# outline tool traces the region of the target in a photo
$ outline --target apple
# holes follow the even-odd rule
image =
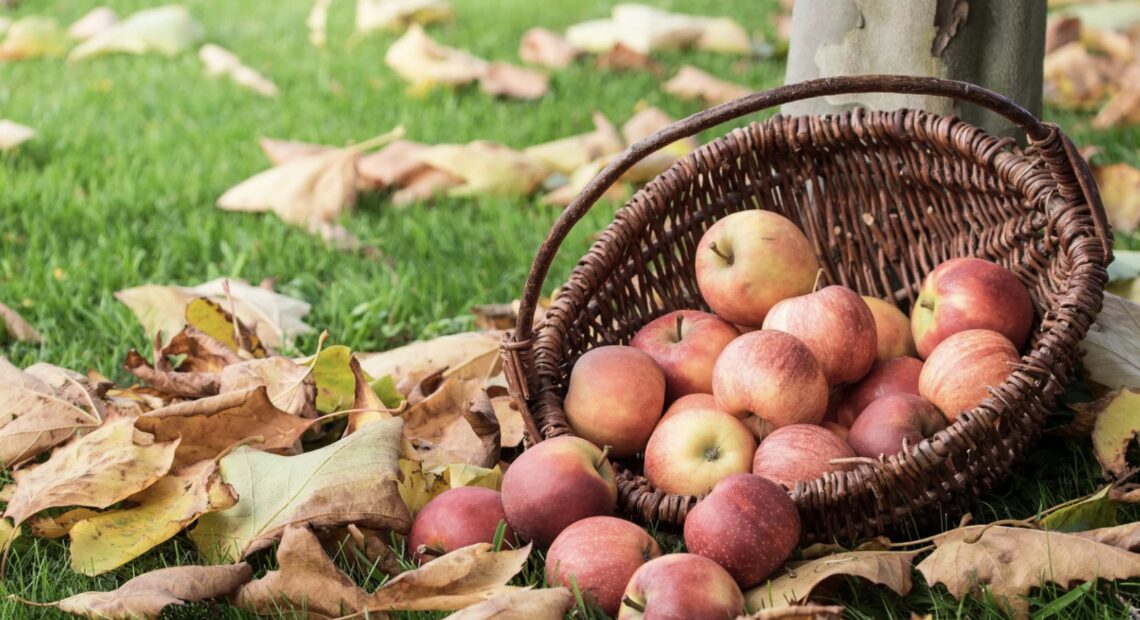
[[[651,356],[640,349],[627,346],[610,345],[597,347],[586,352],[574,363],[563,407],[568,421],[575,434],[599,446],[610,446],[611,455],[619,458],[632,456],[641,451],[661,416],[665,400],[665,375]]]
[[[874,401],[864,409],[849,431],[847,441],[857,455],[871,458],[899,453],[905,445],[913,446],[946,427],[946,420],[935,405],[923,397],[911,394],[898,393],[884,396]]]
[[[847,441],[849,436],[849,428],[837,422],[825,420],[821,425],[824,428],[830,431],[843,441]]]
[[[895,304],[875,297],[862,296],[874,316],[877,338],[877,350],[876,361],[882,361],[901,356],[915,356],[916,352],[909,319]]]
[[[686,394],[711,392],[712,368],[721,351],[740,333],[733,325],[712,314],[693,310],[678,310],[659,317],[642,327],[633,337],[630,345],[647,353],[653,358],[664,373],[666,386],[666,400],[670,402]]]
[[[1017,349],[1003,334],[989,330],[976,329],[958,332],[942,340],[926,360],[919,378],[919,390],[921,395],[938,407],[949,422],[955,422],[961,412],[971,410],[989,396],[989,388],[998,386],[1007,379],[1020,359]]]
[[[755,415],[750,414],[740,419],[741,421],[752,433],[757,442],[761,441],[775,429],[768,421]]]
[[[715,397],[709,393],[694,393],[682,396],[669,405],[661,419],[662,421],[679,412],[688,409],[700,408],[705,409],[717,409]]]
[[[819,363],[829,384],[836,385],[857,381],[867,373],[875,361],[878,347],[874,315],[861,296],[844,286],[828,286],[816,292],[783,300],[771,308],[763,323],[764,330],[777,330],[788,333],[800,339],[809,349]]]
[[[857,383],[844,389],[840,397],[836,410],[836,422],[850,428],[864,408],[875,400],[889,394],[904,393],[919,395],[919,378],[923,365],[922,361],[912,357],[901,356],[876,363],[865,377]]]
[[[546,579],[549,584],[559,583],[570,588],[572,578],[584,595],[590,597],[611,617],[618,612],[625,587],[636,570],[648,561],[661,556],[661,551],[656,541],[642,528],[626,520],[608,516],[598,516],[584,519],[569,526],[555,539],[546,555]]]
[[[649,482],[662,491],[673,494],[698,496],[707,493],[720,480],[732,474],[750,471],[752,455],[757,447],[751,431],[738,419],[720,410],[708,409],[689,409],[677,413],[660,423],[651,436],[645,451],[644,472]]]
[[[735,618],[744,612],[745,603],[743,594],[731,575],[713,560],[691,553],[675,553],[662,556],[645,563],[634,573],[625,589],[617,620],[726,620]]]
[[[849,464],[834,464],[829,461],[835,459],[852,458],[856,456],[851,447],[831,431],[822,427],[808,424],[797,424],[777,429],[761,442],[754,456],[752,473],[768,478],[793,490],[797,481],[813,481],[828,472],[851,469]]]
[[[691,510],[684,523],[684,541],[688,551],[712,559],[728,571],[743,590],[762,582],[788,559],[797,546],[801,536],[801,524],[798,509],[784,488],[769,479],[752,474],[737,474],[721,480],[706,497]]]
[[[1028,291],[1013,273],[1000,265],[978,258],[967,257],[953,259],[943,262],[927,275],[911,312],[911,328],[919,357],[928,358],[938,344],[955,333],[975,329],[984,329],[998,332],[1005,336],[1018,351],[1026,344],[1032,326],[1034,311]]]
[[[740,417],[750,413],[762,418],[777,428],[791,424],[821,422],[826,412],[829,398],[827,381],[819,364],[807,346],[797,338],[784,332],[772,330],[761,330],[741,335],[728,345],[717,360],[713,373],[713,392],[719,409]]]
[[[548,546],[562,530],[574,522],[592,516],[611,515],[616,505],[617,491],[614,470],[603,451],[583,438],[569,436],[560,436],[540,442],[521,454],[504,474],[502,486],[502,503],[507,522],[520,537],[542,547]]]
[[[795,224],[781,215],[766,210],[745,210],[725,216],[710,227],[701,238],[695,253],[695,270],[698,287],[703,298],[716,315],[727,321],[746,327],[760,327],[769,309],[782,299],[805,294],[813,289],[819,267],[812,244]]]
[[[492,543],[500,522],[506,520],[500,493],[491,489],[480,487],[457,487],[443,492],[428,503],[416,516],[408,537],[408,546],[417,564],[429,561],[435,557],[459,548],[482,542]],[[504,540],[511,541],[515,537],[507,524]]]

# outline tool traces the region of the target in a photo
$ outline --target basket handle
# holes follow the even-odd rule
[[[531,339],[533,318],[542,285],[558,250],[572,228],[621,175],[645,157],[672,143],[723,123],[768,108],[803,99],[842,94],[881,92],[947,97],[979,105],[1001,115],[1023,130],[1032,142],[1039,143],[1056,138],[1060,132],[1055,126],[1043,123],[1027,110],[1001,94],[967,82],[928,77],[889,75],[863,75],[815,79],[757,92],[713,107],[683,119],[631,145],[600,172],[560,214],[537,252],[522,295],[513,337],[516,348]],[[1064,161],[1048,161],[1053,176],[1071,174],[1075,176],[1090,211],[1097,236],[1102,243],[1106,259],[1111,255],[1112,237],[1093,177],[1084,159],[1068,139],[1061,133]],[[1078,196],[1064,196],[1072,200]]]

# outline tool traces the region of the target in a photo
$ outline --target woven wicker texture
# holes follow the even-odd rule
[[[946,258],[980,256],[1006,266],[1028,287],[1036,310],[1034,337],[1018,368],[985,402],[950,427],[908,451],[798,485],[791,493],[803,516],[805,542],[855,539],[967,511],[978,495],[1000,483],[1040,437],[1044,419],[1080,357],[1079,344],[1100,310],[1112,238],[1089,170],[1063,133],[996,94],[967,84],[926,78],[864,76],[819,80],[766,91],[699,113],[633,146],[598,176],[558,220],[537,256],[524,293],[518,326],[504,341],[504,359],[512,398],[543,438],[572,433],[561,405],[571,367],[583,352],[601,344],[627,343],[642,325],[675,308],[707,308],[699,296],[692,260],[701,234],[721,216],[744,209],[769,209],[792,219],[812,241],[827,281],[894,301],[907,312],[925,275]],[[1031,145],[1022,151],[1011,139],[997,139],[957,119],[913,110],[870,112],[860,110],[829,117],[776,117],[735,130],[690,154],[636,193],[579,263],[535,334],[529,323],[551,261],[566,233],[622,171],[660,146],[728,120],[791,100],[829,93],[879,91],[949,95],[997,110],[1025,129]],[[634,460],[618,463],[619,510],[647,522],[681,523],[699,498],[668,495],[651,487]]]

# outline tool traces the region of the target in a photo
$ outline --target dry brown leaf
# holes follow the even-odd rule
[[[1062,46],[1047,54],[1044,60],[1044,97],[1046,102],[1059,107],[1077,109],[1088,109],[1097,105],[1108,93],[1108,88],[1113,76],[1111,62],[1104,58],[1090,55],[1083,45],[1075,41]]]
[[[417,459],[421,461],[425,471],[439,472],[449,465],[459,463],[491,468],[499,460],[500,431],[493,407],[482,388],[483,381],[452,376],[444,379],[426,378],[420,386],[431,386],[423,391],[426,398],[416,404],[411,396],[408,401],[414,403],[401,415],[405,422],[404,435],[415,449]]]
[[[702,30],[700,36],[696,41],[695,46],[699,49],[716,53],[735,55],[747,55],[752,53],[753,49],[752,41],[746,29],[733,19],[725,17],[717,18],[697,18]]]
[[[360,184],[372,190],[381,189],[393,186],[404,186],[419,174],[432,169],[418,160],[418,155],[428,148],[427,145],[411,141],[397,140],[374,153],[362,155],[357,161],[357,171],[360,178]]]
[[[372,377],[392,376],[398,384],[405,381],[417,383],[432,372],[442,368],[464,368],[474,363],[482,364],[482,368],[487,369],[488,363],[497,355],[500,342],[499,334],[482,332],[465,332],[412,343],[386,352],[356,354],[362,369]]]
[[[262,577],[243,585],[236,594],[236,605],[242,609],[264,615],[281,614],[283,610],[293,609],[304,612],[306,617],[320,619],[335,618],[360,610],[365,604],[368,595],[337,567],[324,551],[316,536],[306,527],[289,526],[285,529],[276,552],[279,569],[269,571]]]
[[[663,85],[664,90],[668,93],[685,100],[701,99],[707,107],[723,103],[751,94],[751,90],[743,86],[720,79],[690,65],[684,65],[675,76]]]
[[[166,606],[226,597],[253,576],[249,564],[240,563],[231,565],[205,566],[179,566],[160,569],[145,573],[129,580],[116,590],[105,592],[86,592],[49,604],[34,604],[46,607],[55,607],[62,611],[94,620],[129,618],[157,619]]]
[[[1135,553],[1140,551],[1140,521],[1116,526],[1100,528],[1086,531],[1073,533],[1074,536],[1087,539]]]
[[[268,397],[273,406],[289,414],[303,418],[316,418],[317,414],[314,407],[315,387],[310,376],[311,369],[298,364],[286,357],[276,356],[246,361],[227,366],[220,374],[220,394],[245,391],[262,385],[266,388]]]
[[[391,199],[394,206],[404,206],[417,202],[425,201],[445,193],[450,189],[462,184],[463,180],[444,171],[431,168],[419,160],[418,155],[414,162],[424,168],[417,172],[402,183],[402,188],[393,194]]]
[[[1079,17],[1062,14],[1054,14],[1049,16],[1046,27],[1045,50],[1047,54],[1069,43],[1079,40],[1081,35],[1081,21]]]
[[[541,203],[566,207],[570,204],[580,193],[598,174],[609,161],[611,157],[602,157],[583,165],[571,173],[567,183],[544,195],[541,199]],[[618,182],[611,185],[605,192],[599,200],[603,201],[620,202],[626,200],[630,194],[630,186],[623,182]]]
[[[1140,389],[1140,305],[1107,292],[1104,294],[1103,307],[1094,324],[1090,327],[1083,345],[1085,352],[1083,366],[1090,380],[1110,390],[1122,388]]]
[[[419,24],[412,24],[404,35],[390,46],[385,57],[386,65],[411,84],[413,89],[428,88],[434,85],[461,86],[479,79],[486,70],[487,62],[460,50],[441,45],[430,38]]]
[[[1091,407],[1092,403],[1076,403],[1068,406],[1074,411],[1073,419],[1063,426],[1049,431],[1049,434],[1060,437],[1067,438],[1078,438],[1087,437],[1092,433],[1096,418],[1099,412]]]
[[[418,160],[463,180],[463,184],[450,190],[448,195],[459,196],[492,195],[521,197],[531,194],[549,173],[546,167],[528,157],[523,153],[491,141],[476,141],[465,144],[447,144],[432,146],[419,155]]]
[[[574,603],[574,595],[569,589],[562,587],[555,588],[525,589],[506,593],[468,607],[448,616],[446,620],[560,620]]]
[[[601,112],[595,111],[593,115],[594,131],[564,138],[526,148],[523,153],[551,170],[569,174],[580,167],[598,158],[619,153],[624,149],[624,145],[615,128]]]
[[[637,51],[622,43],[618,43],[609,50],[597,56],[595,64],[598,69],[610,71],[647,71],[657,76],[663,75],[664,69],[661,65],[642,52]]]
[[[167,370],[161,370],[154,367],[141,355],[135,350],[131,348],[124,363],[124,367],[135,376],[152,387],[167,394],[188,398],[200,398],[218,394],[219,388],[219,379],[217,374],[212,372],[178,372]]]
[[[1096,129],[1107,129],[1126,122],[1131,123],[1140,122],[1140,77],[1140,63],[1132,63],[1124,72],[1120,79],[1121,89],[1113,95],[1092,121],[1092,126]]]
[[[153,436],[134,427],[133,420],[123,418],[108,421],[99,428],[55,450],[45,463],[13,472],[17,487],[4,513],[18,524],[40,511],[51,507],[78,506],[106,508],[150,486],[170,470],[179,439],[165,442],[155,441]]]
[[[197,372],[220,373],[228,366],[242,362],[242,358],[224,342],[213,337],[188,324],[184,329],[175,335],[156,357],[156,362],[164,370],[171,370],[169,360],[173,357],[181,360],[176,369],[180,372]]]
[[[525,437],[526,425],[521,412],[515,406],[509,396],[504,395],[491,398],[491,402],[495,416],[498,422],[500,431],[500,445],[504,448],[511,448],[519,446]]]
[[[839,620],[843,618],[844,607],[836,605],[805,604],[773,609],[765,609],[746,616],[741,616],[736,620]]]
[[[206,44],[199,49],[199,57],[208,76],[226,75],[236,84],[267,97],[276,97],[279,92],[278,87],[271,81],[253,69],[243,64],[235,54],[215,44]]]
[[[11,23],[7,30],[5,38],[0,43],[0,61],[9,61],[62,56],[66,50],[67,36],[54,17],[32,16],[21,18]]]
[[[278,140],[261,136],[258,141],[264,155],[271,165],[277,166],[288,161],[325,152],[335,148],[325,145],[296,141]]]
[[[519,56],[525,63],[543,66],[554,69],[562,69],[567,67],[583,52],[560,35],[545,28],[536,27],[528,30],[523,36],[520,42]]]
[[[97,511],[87,508],[74,508],[56,516],[38,515],[28,518],[27,523],[31,536],[50,539],[57,539],[66,536],[77,522],[101,514]]]
[[[355,26],[357,32],[366,33],[379,30],[400,31],[413,24],[424,25],[449,21],[454,18],[454,10],[448,0],[357,0]]]
[[[676,121],[659,108],[651,106],[640,110],[624,123],[620,131],[626,143],[632,144],[650,136],[672,125]],[[701,145],[695,136],[680,140],[662,148],[661,151],[670,153],[680,157],[688,154]]]
[[[80,44],[69,53],[68,60],[73,62],[108,53],[144,54],[153,51],[172,57],[188,49],[203,36],[202,28],[193,18],[184,6],[173,4],[138,11]]]
[[[71,25],[67,32],[70,37],[80,41],[84,41],[120,22],[118,15],[111,7],[103,6],[91,10]]]
[[[1140,390],[1124,389],[1112,393],[1088,405],[1091,411],[1095,412],[1096,418],[1091,436],[1095,455],[1106,476],[1119,479],[1127,476],[1133,471],[1126,459],[1129,449],[1135,445],[1140,432]]]
[[[372,611],[389,611],[398,610],[419,611],[459,609],[485,601],[504,594],[519,591],[518,587],[506,585],[521,569],[530,554],[531,544],[519,549],[494,552],[490,544],[480,543],[461,548],[441,556],[413,571],[404,572],[374,592],[366,601],[366,608]]]
[[[745,593],[748,608],[753,610],[782,608],[807,602],[815,588],[830,578],[856,576],[890,588],[901,596],[907,594],[911,588],[912,563],[918,552],[874,551],[853,551],[830,555],[807,561],[788,563],[780,575]]]
[[[6,119],[0,119],[0,151],[10,150],[35,137],[37,133],[34,129]]]
[[[388,418],[393,415],[393,411],[387,407],[375,391],[362,370],[358,361],[355,357],[350,357],[350,367],[355,381],[354,398],[345,431],[346,435],[355,432],[364,425],[374,421]],[[406,401],[398,408],[403,408]]]
[[[542,98],[548,91],[549,85],[548,75],[503,62],[490,62],[479,79],[481,90],[491,95],[530,100]]]
[[[238,494],[240,502],[230,509],[204,515],[190,536],[206,558],[216,562],[235,560],[271,545],[287,526],[307,524],[317,528],[333,527],[349,523],[372,529],[391,529],[405,534],[411,526],[410,516],[398,493],[396,481],[400,472],[397,461],[403,420],[392,418],[364,425],[360,430],[320,449],[290,457],[284,457],[242,446],[221,459],[220,466],[223,478]]]
[[[1135,56],[1132,43],[1126,34],[1112,30],[1097,27],[1083,23],[1080,32],[1080,42],[1090,51],[1102,54],[1120,62],[1127,63],[1132,61]]]
[[[1028,591],[1050,581],[1065,589],[1082,582],[1098,579],[1114,580],[1140,576],[1140,555],[1071,534],[1010,527],[978,525],[955,529],[935,537],[936,549],[916,566],[929,584],[943,583],[952,595],[959,599],[968,594],[976,595],[984,585],[996,601],[1016,617],[1028,619]]]
[[[71,438],[79,428],[94,428],[100,424],[102,417],[95,400],[85,393],[83,398],[62,389],[57,389],[31,374],[22,371],[0,356],[0,467],[12,468]]]
[[[376,530],[358,528],[355,524],[349,524],[344,527],[321,532],[319,536],[322,545],[330,557],[336,557],[339,553],[347,560],[354,562],[361,571],[376,571],[390,576],[398,574],[403,570],[400,559],[388,544],[388,532]]]

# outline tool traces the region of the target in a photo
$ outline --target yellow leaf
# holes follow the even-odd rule
[[[72,39],[84,41],[120,22],[118,15],[111,7],[102,6],[93,9],[80,18],[69,27],[67,33]]]
[[[459,86],[475,81],[486,72],[487,62],[460,50],[441,45],[429,37],[419,24],[411,24],[406,33],[389,47],[385,57],[386,64],[414,87],[424,85],[436,85]]]
[[[297,361],[303,366],[311,366],[311,376],[316,388],[316,409],[323,414],[351,408],[356,392],[356,380],[351,366],[352,351],[344,345],[334,345],[321,350],[314,361],[312,357]]]
[[[1128,475],[1130,468],[1126,458],[1129,448],[1133,446],[1140,432],[1140,390],[1124,389],[1113,393],[1093,403],[1090,408],[1098,413],[1091,436],[1095,455],[1105,473],[1116,478],[1122,478]]]
[[[120,22],[99,32],[72,50],[68,57],[69,61],[73,62],[108,53],[142,54],[154,51],[167,56],[174,56],[184,51],[203,36],[202,28],[182,5],[167,5],[136,12]]]
[[[45,463],[13,472],[17,487],[4,513],[19,524],[32,515],[47,508],[66,506],[81,506],[105,508],[148,487],[169,471],[179,442],[178,438],[165,442],[155,441],[153,435],[136,429],[132,419],[120,418],[105,422],[100,428],[55,450]]]
[[[558,619],[563,618],[574,602],[574,595],[568,588],[558,587],[554,588],[528,589],[518,590],[496,596],[485,601],[468,607],[449,616],[445,620],[527,620]]]
[[[613,126],[601,112],[595,112],[592,117],[596,130],[525,148],[523,153],[551,170],[569,174],[579,167],[600,157],[621,152],[624,147],[622,140]]]
[[[402,475],[398,488],[402,500],[413,517],[429,502],[450,487],[442,475],[427,472],[423,471],[422,461],[408,459],[399,459],[399,465]]]
[[[55,516],[39,515],[31,517],[27,522],[31,535],[42,538],[55,539],[67,536],[73,526],[78,522],[96,515],[101,514],[98,511],[86,508],[76,508]]]
[[[766,609],[777,609],[807,602],[816,588],[830,578],[841,576],[857,576],[877,584],[886,585],[900,595],[906,595],[911,588],[912,563],[917,552],[853,551],[824,556],[809,561],[788,563],[779,576],[745,593],[747,608],[755,610]]]
[[[66,51],[67,35],[61,28],[55,18],[38,16],[27,16],[13,22],[7,29],[6,37],[0,43],[0,61],[8,61],[61,56]]]
[[[465,144],[446,144],[430,147],[419,155],[419,160],[435,168],[462,179],[464,184],[450,190],[449,194],[455,196],[492,195],[521,197],[531,194],[549,173],[545,166],[522,153],[497,143],[486,141],[476,141]]]
[[[531,544],[519,549],[494,552],[490,544],[480,543],[450,552],[437,558],[417,569],[400,574],[373,593],[365,605],[371,611],[423,611],[460,609],[500,595],[520,590],[520,588],[506,585],[522,568],[530,553]]]
[[[1140,224],[1140,170],[1128,164],[1120,163],[1111,165],[1093,167],[1093,173],[1099,187],[1102,200],[1110,222],[1113,227],[1128,232],[1134,231]]]
[[[662,86],[666,92],[683,100],[701,99],[707,107],[723,103],[751,94],[751,89],[715,77],[690,65],[684,65],[674,77]]]
[[[0,119],[0,151],[9,150],[35,137],[37,133],[34,129],[6,119]]]
[[[153,485],[129,499],[138,506],[133,508],[108,512],[78,522],[70,529],[72,570],[87,575],[98,575],[122,565],[171,538],[203,514],[232,507],[238,500],[232,489],[220,479],[216,461],[205,460],[182,468],[163,477]]]
[[[274,83],[253,69],[243,64],[237,56],[228,50],[213,44],[205,44],[199,51],[199,58],[203,62],[207,75],[212,76],[223,75],[227,76],[236,84],[267,97],[276,97],[279,91]]]
[[[444,472],[444,478],[447,482],[449,488],[457,488],[467,486],[474,486],[488,488],[494,490],[500,490],[502,483],[502,472],[498,464],[491,468],[487,468],[464,464],[450,464]]]
[[[291,457],[278,456],[243,446],[221,459],[220,468],[223,478],[239,495],[239,502],[230,509],[204,515],[190,535],[204,556],[213,562],[233,561],[272,544],[288,525],[310,524],[315,527],[326,527],[346,523],[374,529],[388,528],[405,533],[410,526],[410,518],[396,488],[399,471],[397,461],[403,420],[393,418],[364,425],[360,430],[318,450]]]
[[[355,432],[364,424],[391,417],[392,413],[361,369],[357,360],[353,356],[350,360],[350,366],[354,381],[354,398],[345,431],[346,435]],[[402,394],[395,391],[395,386],[390,377],[385,377],[386,381],[382,380],[378,383],[394,392],[400,401],[394,406],[401,409],[404,403]]]
[[[218,303],[202,296],[191,300],[186,306],[185,312],[186,324],[223,343],[236,353],[246,352],[253,357],[266,357],[267,353],[255,332],[238,319],[234,317]]]
[[[642,109],[628,119],[621,129],[622,136],[628,144],[632,144],[650,136],[672,125],[676,121],[659,108],[650,106]],[[675,142],[665,147],[660,151],[679,157],[686,155],[699,147],[699,142],[696,137],[690,137]]]
[[[413,24],[425,25],[449,21],[454,17],[454,10],[448,0],[357,0],[355,26],[356,32],[365,33],[381,30],[392,31],[400,31]]]

